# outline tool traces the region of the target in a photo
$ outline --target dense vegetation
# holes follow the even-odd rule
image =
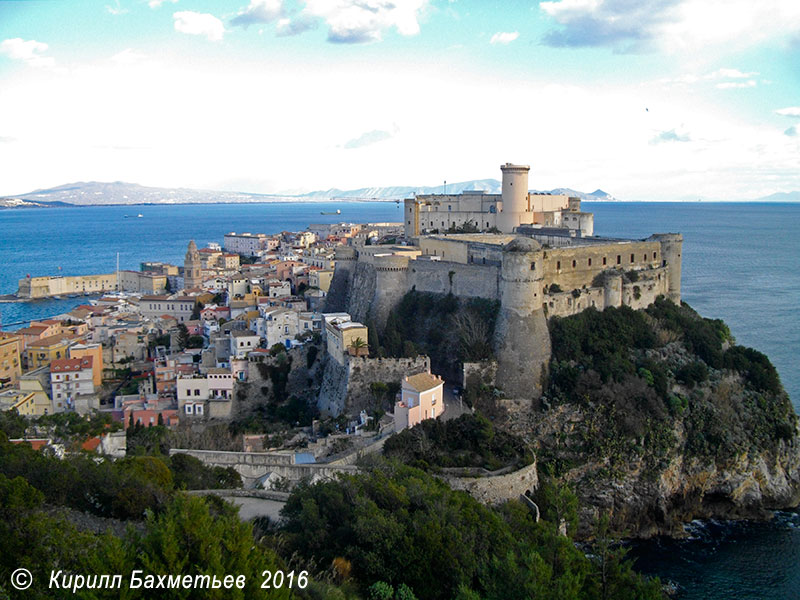
[[[521,467],[532,462],[533,456],[521,440],[508,433],[496,430],[489,420],[479,415],[465,414],[454,420],[429,419],[388,439],[383,448],[384,455],[424,470],[452,467],[480,467],[491,471],[510,466]]]
[[[0,536],[3,540],[3,551],[0,555],[0,598],[20,597],[8,585],[11,573],[18,568],[27,568],[33,575],[33,586],[24,592],[24,597],[32,599],[71,598],[101,599],[178,598],[255,598],[286,599],[298,597],[288,590],[261,590],[262,571],[285,567],[274,551],[254,542],[251,526],[240,521],[234,509],[218,500],[179,495],[170,500],[158,513],[148,512],[140,528],[129,527],[126,535],[120,538],[108,533],[98,535],[79,530],[64,516],[45,507],[46,496],[21,477],[11,479],[0,473]],[[246,589],[191,590],[181,589],[169,590],[129,589],[128,584],[135,568],[147,574],[210,575],[240,574],[246,577]],[[76,575],[122,574],[121,589],[80,589]],[[76,586],[78,590],[49,588],[51,572],[61,573],[57,580],[60,587]]]
[[[702,318],[687,305],[678,306],[662,297],[645,311],[635,311],[627,307],[607,309],[601,312],[591,309],[567,318],[551,318],[550,326],[553,349],[549,384],[544,400],[545,406],[563,402],[574,403],[587,409],[587,420],[575,434],[581,443],[578,456],[610,459],[612,465],[622,463],[632,455],[643,455],[652,467],[657,467],[670,452],[679,451],[688,455],[729,459],[743,452],[775,449],[780,440],[791,441],[794,437],[796,417],[775,370],[766,356],[756,350],[736,346],[723,321]],[[677,447],[674,432],[677,421],[683,423],[685,442]]]
[[[392,462],[377,462],[367,473],[296,488],[284,509],[287,548],[304,559],[321,565],[338,564],[364,588],[370,585],[370,597],[384,598],[372,592],[403,587],[419,599],[487,600],[517,598],[557,599],[597,598],[636,599],[661,598],[658,581],[645,581],[634,573],[621,551],[612,549],[603,536],[604,550],[589,558],[567,537],[559,536],[553,523],[534,521],[531,511],[515,500],[496,510],[489,509],[464,492],[453,492],[446,484],[419,470]]]
[[[369,349],[375,356],[412,357],[422,354],[430,356],[433,370],[450,378],[455,378],[459,370],[458,363],[465,361],[477,361],[493,357],[492,342],[500,302],[477,298],[465,300],[450,294],[436,294],[411,291],[406,293],[400,303],[387,319],[383,334],[379,336],[374,322],[369,322]]]

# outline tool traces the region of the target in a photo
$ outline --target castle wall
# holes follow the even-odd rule
[[[563,317],[577,314],[590,307],[602,310],[607,307],[617,307],[625,305],[637,310],[646,308],[652,304],[659,295],[668,295],[669,289],[669,267],[662,267],[649,271],[640,271],[638,281],[623,284],[621,274],[607,274],[604,286],[580,289],[580,295],[576,298],[571,291],[547,294],[543,297],[547,317],[556,316]]]
[[[662,266],[661,244],[657,242],[630,242],[626,241],[606,244],[566,246],[544,250],[544,285],[556,283],[565,291],[590,286],[595,276],[608,269],[615,268],[625,270],[653,269]]]
[[[500,299],[498,284],[499,269],[495,266],[463,264],[447,261],[416,260],[409,262],[407,285],[407,290],[414,289],[421,292],[444,293],[452,293],[457,296],[466,297],[479,297],[491,299]]]
[[[341,246],[336,249],[334,273],[330,285],[325,301],[325,312],[343,312],[347,311],[350,299],[355,268],[357,263],[356,258],[356,253],[353,248],[345,246]]]
[[[474,498],[483,504],[492,505],[498,505],[509,500],[517,500],[528,491],[534,491],[538,486],[538,473],[536,461],[530,465],[508,474],[482,477],[458,477],[445,475],[443,477],[453,489],[466,491]]]
[[[430,359],[426,356],[419,356],[415,358],[382,358],[348,357],[346,365],[341,365],[332,360],[327,361],[317,405],[323,415],[337,416],[341,414],[356,415],[363,409],[370,407],[374,409],[374,399],[369,386],[374,382],[400,382],[404,376],[430,371]]]
[[[109,274],[68,276],[39,277],[27,278],[19,280],[17,295],[22,298],[42,298],[59,295],[70,294],[92,294],[115,290],[117,282],[116,273]]]

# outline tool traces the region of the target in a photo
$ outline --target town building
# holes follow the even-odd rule
[[[94,394],[93,371],[92,366],[93,360],[91,356],[80,358],[54,359],[50,364],[51,398],[56,402],[64,402],[65,408],[72,409],[82,413],[88,411],[92,406],[91,398]]]
[[[0,387],[15,384],[22,372],[22,349],[23,341],[22,336],[13,334],[6,332],[0,332]]]
[[[168,275],[151,272],[147,272],[127,270],[121,270],[119,273],[119,283],[121,291],[153,295],[156,294],[164,293],[167,288]]]
[[[33,402],[35,406],[40,407],[41,414],[50,414],[59,412],[63,412],[66,408],[66,401],[62,398],[56,401],[50,397],[51,390],[50,369],[48,365],[37,369],[31,370],[21,375],[17,384],[20,392],[34,395]]]
[[[248,232],[242,233],[231,232],[224,235],[224,249],[228,252],[249,256],[257,255],[268,246],[268,238],[264,233],[253,234]]]
[[[415,426],[423,420],[430,418],[438,418],[443,414],[445,409],[443,397],[444,382],[442,378],[427,372],[404,377],[401,383],[401,397],[395,404],[394,420],[396,432]]]
[[[221,368],[209,368],[205,375],[182,376],[177,379],[177,397],[179,414],[189,416],[206,416],[210,418],[228,418],[231,413],[231,402],[233,397],[234,377],[229,369]]]
[[[325,319],[327,353],[340,365],[345,365],[346,360],[345,356],[352,354],[359,355],[367,351],[368,329],[364,324],[351,321],[350,315]]]
[[[142,296],[139,307],[142,317],[149,319],[156,319],[162,316],[167,315],[175,319],[178,323],[182,323],[191,319],[193,313],[198,299],[193,297],[170,295],[172,296],[160,295],[153,296]]]

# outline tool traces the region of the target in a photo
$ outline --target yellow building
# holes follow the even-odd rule
[[[52,360],[60,359],[68,357],[68,349],[70,345],[78,340],[73,335],[53,335],[28,344],[27,349],[27,365],[28,369],[35,369],[40,367],[49,365]]]
[[[77,344],[70,347],[68,351],[69,358],[80,358],[89,356],[93,358],[92,366],[93,376],[93,385],[97,388],[102,385],[103,359],[103,352],[101,344]]]
[[[35,396],[33,400],[39,414],[46,414],[58,412],[62,412],[64,407],[62,402],[52,402],[50,396],[50,376],[49,367],[45,366],[32,371],[27,372],[20,377],[18,383],[19,391],[26,394],[31,393]]]
[[[0,332],[0,386],[16,383],[22,371],[21,365],[22,337],[9,333]]]
[[[368,328],[363,324],[351,321],[349,315],[343,318],[326,319],[325,325],[327,342],[327,352],[340,364],[345,365],[345,354],[362,355],[367,352]]]

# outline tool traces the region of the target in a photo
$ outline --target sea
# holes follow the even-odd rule
[[[641,239],[653,233],[676,232],[683,233],[682,297],[703,316],[725,320],[739,344],[753,347],[767,354],[776,366],[796,411],[800,412],[800,251],[800,203],[691,203],[584,202],[583,209],[594,213],[596,235]],[[116,269],[118,256],[120,269],[138,269],[142,261],[159,261],[181,264],[190,238],[201,248],[211,241],[222,244],[224,233],[299,231],[313,223],[354,222],[399,222],[403,220],[402,205],[392,202],[287,203],[117,206],[0,210],[0,294],[15,293],[19,279],[30,276],[111,273]],[[630,556],[636,560],[636,569],[675,583],[680,599],[800,599],[800,516],[796,510],[780,513],[769,523],[695,522],[687,526],[687,540],[658,539],[632,545]],[[29,321],[61,314],[86,301],[83,297],[20,303],[0,303],[0,318],[5,329],[17,329]]]

